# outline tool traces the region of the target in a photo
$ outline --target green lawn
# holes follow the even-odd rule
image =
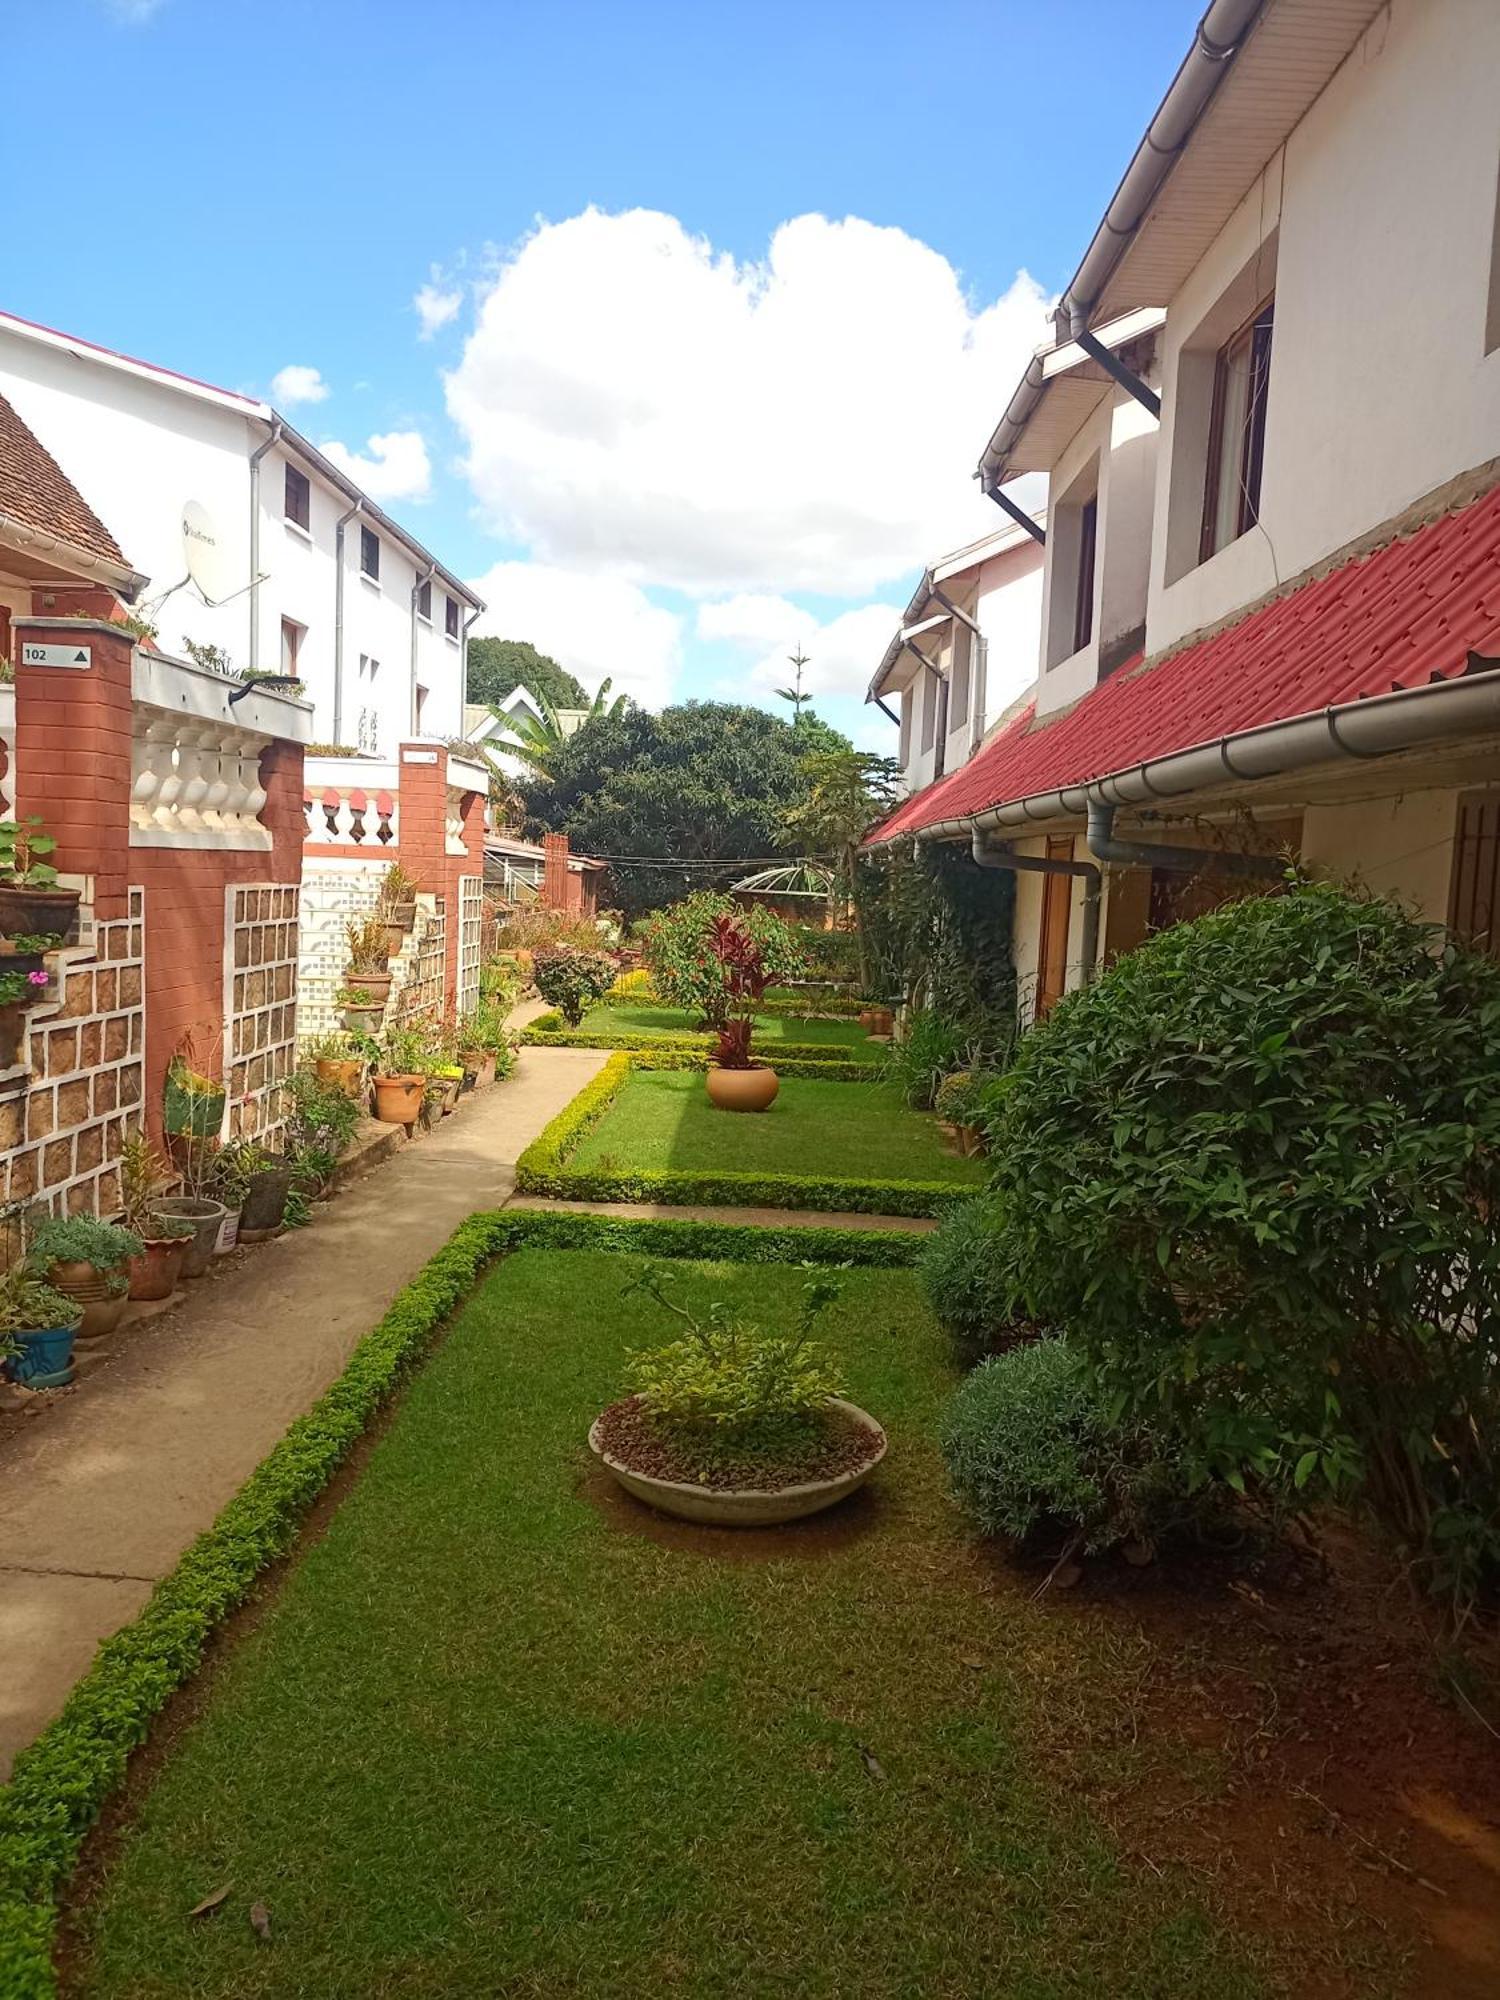
[[[763,1114],[722,1112],[710,1103],[700,1071],[633,1072],[602,1119],[567,1157],[568,1168],[618,1167],[625,1170],[782,1173],[981,1184],[987,1171],[983,1160],[961,1158],[945,1148],[933,1117],[908,1109],[897,1089],[882,1083],[839,1083],[803,1078],[782,1078],[776,1103]]]
[[[856,1052],[870,1060],[885,1045],[872,1043],[856,1019],[809,1019],[779,1016],[756,1016],[754,1039],[765,1046],[779,1041]],[[674,1036],[700,1033],[697,1023],[686,1013],[665,1007],[627,1004],[598,1005],[586,1012],[580,1032]]]
[[[949,1372],[913,1279],[900,1271],[852,1271],[823,1335],[845,1360],[850,1393],[888,1425],[892,1450],[869,1490],[828,1522],[744,1538],[685,1539],[624,1499],[600,1507],[582,1439],[593,1414],[619,1390],[622,1354],[667,1332],[662,1314],[620,1292],[638,1259],[592,1252],[524,1251],[500,1266],[461,1313],[320,1540],[292,1571],[165,1759],[84,1915],[69,1991],[124,2000],[356,2000],[451,1996],[844,2000],[1248,2000],[1283,1968],[1327,1992],[1321,1937],[1274,1957],[1206,1912],[1197,1879],[1115,1846],[1097,1801],[1132,1796],[1150,1758],[1169,1777],[1173,1824],[1196,1797],[1193,1762],[1170,1730],[1148,1751],[1119,1725],[1119,1698],[1150,1666],[1018,1588],[993,1591],[946,1498],[931,1435]],[[759,1316],[791,1314],[804,1277],[795,1267],[678,1266],[699,1305],[724,1297]],[[225,1883],[231,1892],[216,1915],[190,1922],[186,1912]],[[269,1909],[271,1938],[258,1941],[246,1918],[255,1901]]]

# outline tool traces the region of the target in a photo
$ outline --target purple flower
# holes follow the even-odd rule
[[[49,977],[46,971],[39,968],[33,970],[27,974],[27,980],[30,985],[44,988],[49,982]]]

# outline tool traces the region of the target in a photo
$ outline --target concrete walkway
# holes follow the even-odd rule
[[[518,1153],[605,1063],[602,1051],[526,1049],[513,1078],[469,1101],[460,1113],[353,1184],[309,1227],[215,1265],[178,1307],[122,1330],[110,1355],[69,1394],[33,1416],[0,1419],[0,1771],[56,1712],[102,1640],[125,1623],[288,1428],[323,1392],[396,1294],[471,1212],[502,1206],[513,1190]]]

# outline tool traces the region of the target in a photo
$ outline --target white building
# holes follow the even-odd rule
[[[940,558],[926,570],[871,681],[866,697],[900,722],[898,757],[906,789],[915,792],[964,763],[1034,678],[1042,595],[1043,549],[1033,534],[1019,525],[1009,525],[982,540]]]
[[[475,594],[269,405],[0,313],[0,390],[131,551],[151,580],[136,608],[158,627],[160,648],[180,657],[192,646],[216,648],[229,669],[296,675],[314,705],[318,739],[375,754],[391,754],[404,736],[461,734],[467,632],[482,606]]]
[[[591,716],[588,708],[549,708],[521,683],[492,706],[477,704],[466,707],[463,720],[464,740],[482,749],[498,770],[508,777],[518,779],[535,774],[535,764],[517,753],[517,747],[531,740],[547,727],[549,715],[564,739],[571,736]]]
[[[1023,473],[1047,475],[1050,505],[1035,704],[994,734],[968,766],[906,803],[876,837],[965,840],[991,865],[1028,864],[1018,873],[1015,952],[1025,1011],[1041,1012],[1105,958],[1294,856],[1311,869],[1365,884],[1494,951],[1500,938],[1500,246],[1500,6],[1479,0],[1214,0],[1059,306],[1059,345],[1028,368],[981,460],[980,477],[994,496]]]

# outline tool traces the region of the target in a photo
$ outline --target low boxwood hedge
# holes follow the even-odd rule
[[[609,1108],[633,1069],[664,1070],[703,1067],[689,1056],[653,1051],[645,1055],[619,1051],[522,1153],[517,1164],[517,1191],[553,1198],[610,1202],[653,1201],[673,1205],[774,1207],[910,1217],[937,1217],[972,1195],[972,1188],[947,1182],[721,1171],[572,1169],[567,1157]],[[786,1065],[775,1063],[778,1075],[811,1075],[826,1079],[832,1069],[863,1069],[860,1065]]]
[[[773,1229],[672,1220],[639,1220],[512,1210],[470,1217],[395,1300],[384,1318],[358,1345],[339,1378],[289,1431],[154,1592],[138,1618],[104,1642],[56,1720],[17,1758],[11,1782],[0,1790],[0,1993],[8,2000],[46,2000],[57,1991],[52,1956],[60,1895],[88,1832],[124,1777],[128,1760],[174,1692],[193,1675],[215,1630],[249,1595],[257,1580],[293,1543],[309,1507],[489,1260],[519,1247],[588,1248],[673,1258],[903,1267],[914,1262],[921,1239],[905,1233],[804,1228]]]
[[[629,1030],[611,1031],[567,1028],[560,1014],[553,1012],[541,1015],[521,1031],[520,1040],[526,1046],[583,1048],[695,1057],[699,1067],[706,1067],[715,1042],[706,1034],[656,1034]],[[762,1046],[760,1050],[781,1075],[822,1074],[826,1071],[854,1072],[841,1080],[873,1080],[883,1073],[884,1060],[864,1061],[841,1054],[837,1044],[780,1042]],[[678,1067],[695,1066],[687,1061]]]

